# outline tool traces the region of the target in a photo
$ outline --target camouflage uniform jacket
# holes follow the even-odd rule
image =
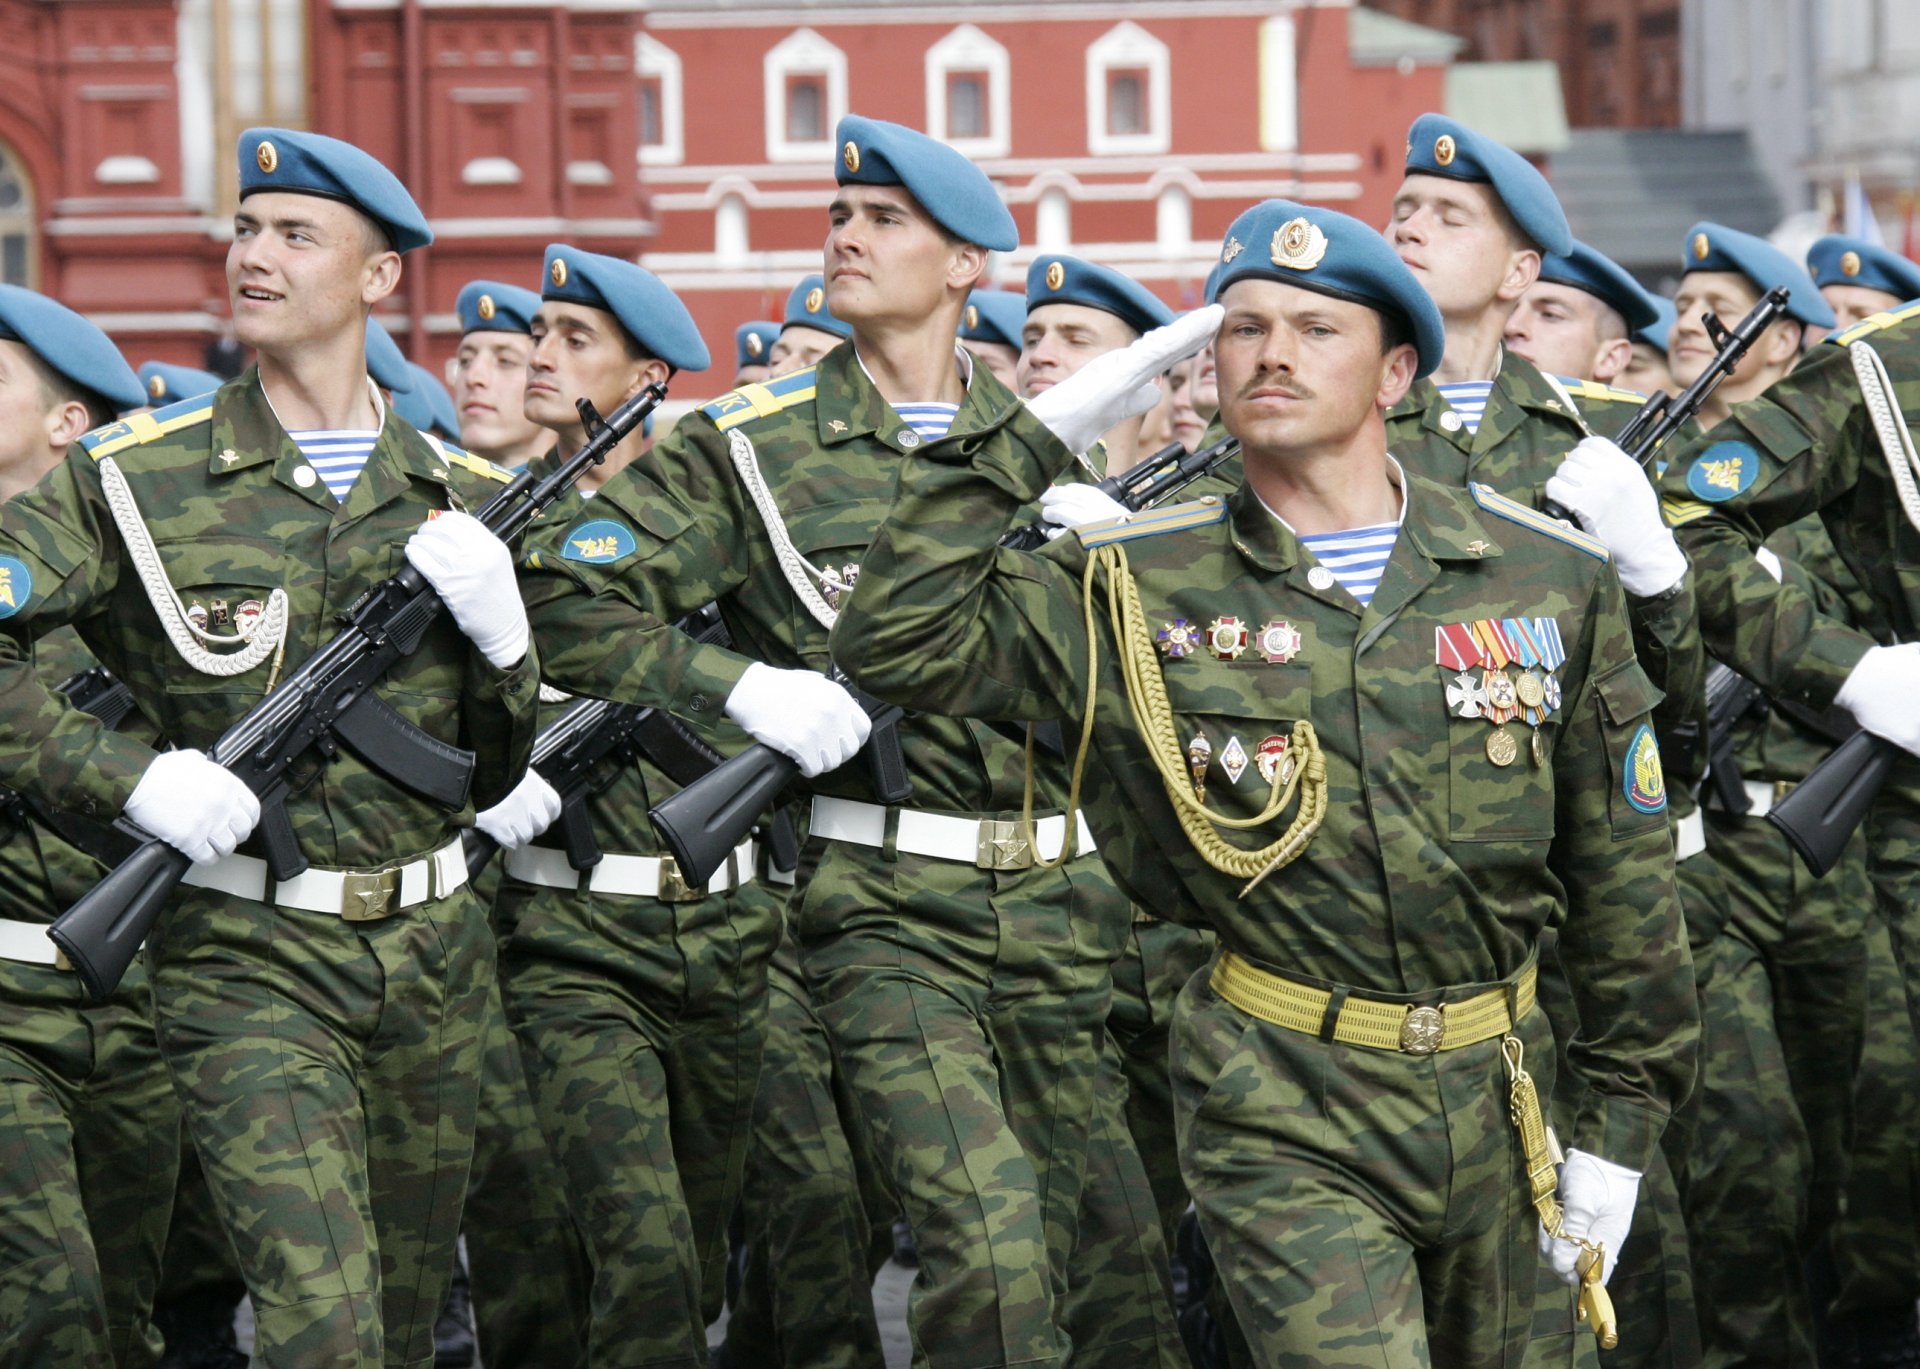
[[[70,708],[31,662],[27,643],[70,623],[99,660],[130,686],[146,717],[179,746],[204,749],[264,695],[275,667],[272,657],[231,678],[203,674],[180,657],[165,635],[105,500],[99,461],[111,456],[126,477],[168,578],[190,615],[198,604],[211,631],[232,635],[236,620],[284,588],[290,608],[283,677],[338,632],[335,617],[370,587],[405,567],[404,542],[432,511],[480,506],[509,477],[457,448],[431,442],[389,412],[373,451],[344,504],[338,504],[275,418],[253,370],[208,396],[107,426],[83,437],[45,481],[0,508],[0,571],[12,602],[0,632],[0,715],[7,719],[6,771],[13,785],[86,815],[111,815],[121,810],[154,753],[147,743]],[[472,803],[483,808],[503,796],[523,773],[533,734],[538,661],[532,652],[510,671],[491,667],[443,613],[415,652],[387,675],[378,692],[399,714],[435,737],[476,751]],[[304,854],[318,867],[367,868],[424,853],[449,841],[472,812],[454,813],[414,796],[344,749],[329,763],[310,751],[293,763],[288,811]]]
[[[1895,404],[1910,429],[1920,422],[1920,304],[1857,323],[1814,350],[1797,369],[1677,454],[1662,480],[1668,518],[1693,564],[1703,631],[1709,649],[1774,694],[1824,710],[1865,651],[1877,642],[1913,641],[1920,632],[1920,532],[1907,519],[1845,347],[1866,340],[1879,353],[1893,379]],[[1858,627],[1822,611],[1818,596],[1803,584],[1777,584],[1752,553],[1770,534],[1812,514],[1822,519],[1838,560],[1862,592],[1848,593]]]
[[[1297,861],[1241,897],[1243,879],[1219,873],[1192,848],[1132,719],[1101,579],[1096,580],[1097,705],[1084,798],[1104,858],[1131,897],[1160,912],[1215,928],[1224,946],[1297,978],[1379,992],[1417,992],[1503,980],[1523,969],[1543,928],[1558,923],[1583,1023],[1605,1025],[1572,1042],[1572,1061],[1589,1082],[1576,1143],[1622,1163],[1641,1167],[1692,1075],[1698,1013],[1673,882],[1673,857],[1648,714],[1660,696],[1634,657],[1621,589],[1598,544],[1481,489],[1471,493],[1409,476],[1406,521],[1370,607],[1352,600],[1250,492],[1185,506],[1199,526],[1155,536],[1118,524],[1096,524],[1033,555],[995,548],[998,531],[1046,484],[1065,452],[1028,421],[1002,443],[936,445],[907,468],[893,514],[868,551],[862,578],[834,634],[835,654],[867,688],[911,706],[1009,718],[1064,715],[1073,738],[1088,697],[1089,645],[1081,591],[1090,543],[1123,538],[1149,630],[1183,619],[1198,629],[1232,616],[1256,632],[1270,619],[1288,619],[1303,639],[1296,656],[1276,664],[1250,648],[1226,660],[1205,649],[1157,657],[1182,745],[1197,734],[1212,743],[1205,802],[1239,819],[1258,814],[1269,790],[1256,764],[1236,778],[1222,762],[1235,740],[1247,754],[1303,718],[1315,724],[1328,766],[1326,822]],[[1549,760],[1499,766],[1488,756],[1489,723],[1449,715],[1448,672],[1436,664],[1436,627],[1518,615],[1553,617],[1566,645],[1562,707],[1548,719]],[[1277,838],[1290,812],[1237,844],[1251,847]]]
[[[736,431],[752,441],[762,473],[797,550],[813,565],[842,575],[862,562],[869,542],[890,508],[899,468],[922,441],[873,387],[850,346],[835,348],[817,367],[729,393],[683,418],[652,450],[609,480],[574,527],[542,533],[529,542],[521,581],[549,680],[570,691],[663,707],[697,724],[717,718],[728,695],[752,660],[783,668],[828,669],[828,633],[796,597],[777,562],[761,518],[729,457],[729,438]],[[983,723],[916,714],[903,721],[899,733],[916,808],[959,813],[1004,812],[1021,806],[1023,748]],[[972,451],[1022,408],[985,367],[977,367],[945,445]],[[718,601],[733,638],[733,650],[699,645],[669,624],[710,601]],[[864,801],[874,800],[868,767],[858,759],[810,783],[817,792]],[[1049,756],[1041,766],[1040,803],[1058,808],[1066,794],[1063,762]]]

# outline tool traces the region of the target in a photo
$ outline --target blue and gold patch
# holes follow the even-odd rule
[[[565,560],[598,565],[611,564],[633,553],[638,545],[634,534],[622,524],[607,519],[596,519],[580,525],[566,535],[562,556]]]
[[[1739,496],[1752,486],[1761,471],[1761,458],[1754,448],[1743,442],[1724,441],[1713,445],[1696,458],[1688,471],[1687,484],[1690,491],[1701,500],[1711,503],[1723,502]]]
[[[0,619],[11,617],[27,605],[32,591],[32,578],[30,570],[24,562],[10,555],[0,555]]]
[[[1628,747],[1622,770],[1622,790],[1627,803],[1636,811],[1643,814],[1657,814],[1667,808],[1667,797],[1658,745],[1650,725],[1644,723],[1636,730]]]

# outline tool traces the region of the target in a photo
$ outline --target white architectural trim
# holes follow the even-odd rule
[[[96,168],[94,178],[98,183],[111,185],[144,184],[158,183],[161,178],[159,168],[150,158],[134,154],[118,154],[103,159]]]
[[[1187,257],[1193,254],[1192,217],[1193,196],[1182,184],[1170,183],[1163,186],[1155,196],[1156,214],[1156,239],[1162,257]]]
[[[1186,177],[1174,170],[1145,181],[1087,184],[1065,176],[1040,177],[1023,185],[1000,184],[1001,198],[1010,205],[1041,202],[1051,191],[1059,193],[1067,204],[1102,202],[1117,203],[1154,201],[1169,187],[1180,189],[1192,200],[1239,200],[1251,203],[1278,195],[1292,198],[1353,199],[1359,194],[1358,182],[1306,180],[1298,178],[1211,180]],[[750,210],[818,209],[824,212],[833,194],[826,185],[810,189],[767,189],[730,179],[724,192],[718,187],[693,191],[656,192],[649,197],[650,206],[658,213],[711,212],[725,198],[737,195]],[[1066,250],[1064,242],[1048,250]]]
[[[1291,15],[1267,18],[1261,25],[1259,38],[1260,144],[1263,151],[1278,153],[1291,152],[1298,147],[1298,75],[1295,22]]]
[[[834,129],[847,112],[847,60],[844,52],[810,28],[801,28],[768,51],[763,63],[763,79],[766,153],[770,161],[828,163],[839,155],[832,138]],[[824,76],[827,104],[823,120],[822,140],[790,142],[786,136],[786,90],[788,78],[800,75]]]
[[[1352,153],[1298,154],[1226,153],[1167,156],[1049,158],[1006,158],[980,162],[981,169],[993,178],[1036,176],[1054,170],[1076,175],[1150,174],[1166,167],[1180,167],[1199,173],[1217,172],[1246,174],[1264,171],[1276,174],[1349,173],[1359,170],[1362,158]],[[657,170],[648,175],[649,185],[680,184],[705,185],[714,178],[727,174],[758,182],[781,180],[832,183],[831,167],[762,163],[758,164],[697,164]]]
[[[520,167],[507,157],[488,156],[470,159],[462,169],[461,178],[463,184],[477,186],[519,185],[523,179]]]
[[[1170,55],[1167,45],[1131,21],[1123,21],[1089,46],[1086,56],[1086,99],[1089,151],[1095,155],[1167,153],[1171,146]],[[1108,133],[1108,76],[1113,69],[1144,69],[1148,77],[1145,98],[1146,129],[1138,134],[1126,135]]]
[[[1036,196],[1035,245],[1040,250],[1050,252],[1064,252],[1072,247],[1071,197],[1065,189],[1057,185],[1041,188]]]
[[[805,10],[807,22],[820,27],[849,25],[863,28],[891,24],[925,25],[932,20],[998,24],[1036,22],[1085,22],[1090,17],[1085,3],[996,3],[992,0],[963,1],[934,10],[922,5],[890,5],[825,7]],[[1180,19],[1205,18],[1245,19],[1266,14],[1286,13],[1298,8],[1348,8],[1353,0],[1198,0],[1180,0],[1172,8],[1163,0],[1105,0],[1099,7],[1102,15],[1134,15],[1147,20],[1165,18],[1175,11]],[[701,5],[668,10],[650,9],[645,23],[651,29],[710,29],[720,22],[730,27],[760,27],[783,28],[792,23],[795,10],[774,8],[711,8]],[[397,4],[400,0],[346,0],[353,5]],[[422,0],[427,5],[456,3],[460,0]]]
[[[1011,147],[1010,59],[1006,48],[975,26],[968,24],[959,26],[927,50],[925,61],[926,101],[926,125],[929,135],[971,158],[1005,157]],[[975,71],[985,73],[988,131],[986,137],[957,137],[950,135],[948,125],[948,78],[952,73]]]
[[[641,145],[638,150],[638,164],[648,167],[679,164],[684,158],[684,132],[681,59],[677,53],[645,32],[636,35],[635,58],[635,78],[657,78],[660,94],[661,143],[654,145]]]

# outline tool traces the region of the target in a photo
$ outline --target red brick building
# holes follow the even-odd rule
[[[1442,104],[1444,70],[1429,58],[1357,63],[1348,49],[1348,0],[1051,0],[936,3],[931,0],[656,0],[644,9],[632,0],[0,0],[0,274],[56,293],[105,323],[132,356],[194,361],[222,321],[234,136],[252,122],[308,127],[353,140],[385,160],[411,187],[436,227],[436,246],[412,255],[390,322],[416,357],[436,364],[453,349],[455,293],[477,274],[535,283],[541,249],[555,238],[641,260],[683,292],[719,361],[711,375],[682,381],[676,400],[713,393],[726,382],[733,324],[776,311],[792,281],[819,264],[838,117],[848,109],[930,130],[965,150],[999,184],[1022,230],[1022,249],[992,263],[994,281],[1017,286],[1035,250],[1072,250],[1130,271],[1177,305],[1193,302],[1227,222],[1251,201],[1282,193],[1383,221],[1410,119]]]

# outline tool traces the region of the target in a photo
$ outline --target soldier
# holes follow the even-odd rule
[[[781,323],[769,320],[757,320],[739,325],[735,331],[736,353],[736,372],[732,383],[734,388],[767,380],[770,374],[770,352],[779,335]]]
[[[94,852],[114,849],[107,831],[58,813],[42,819],[17,795],[8,792],[6,836],[0,842],[0,1128],[0,1365],[151,1366],[162,1342],[151,1321],[179,1150],[179,1112],[153,1035],[146,974],[137,965],[105,1003],[86,1003],[79,981],[44,932],[47,924],[105,874]],[[14,499],[57,465],[73,440],[152,396],[97,327],[51,299],[12,285],[0,288],[0,497]],[[38,641],[32,663],[48,687],[95,664],[71,630]],[[0,613],[10,619],[25,605],[29,590],[11,560]],[[153,740],[152,729],[135,713],[128,733]]]
[[[817,779],[793,909],[803,971],[878,1158],[909,1219],[922,1261],[907,1315],[917,1354],[937,1364],[1056,1364],[1069,1350],[1058,1325],[1095,1103],[1098,1031],[1106,1013],[1109,967],[1125,938],[1127,911],[1069,809],[1063,764],[1044,765],[1041,851],[1016,838],[1023,743],[981,724],[912,716],[897,731],[912,801],[888,806],[867,767],[839,768],[867,739],[868,717],[843,687],[825,676],[827,631],[891,498],[902,456],[931,443],[984,441],[1014,408],[1013,397],[955,341],[966,298],[991,252],[1015,247],[1015,225],[984,173],[947,147],[901,126],[849,115],[837,129],[839,191],[829,210],[824,306],[856,331],[816,366],[708,403],[602,489],[591,514],[611,524],[612,554],[594,564],[561,555],[578,530],[539,539],[522,586],[553,650],[553,682],[599,696],[664,705],[696,721],[723,713]],[[1141,1254],[1135,1344],[1113,1346],[1116,1364],[1164,1363],[1179,1350],[1155,1275],[1164,1255]],[[697,645],[667,624],[708,600],[717,600],[733,634],[733,650]],[[1034,867],[1064,850],[1073,854],[1063,870]]]
[[[1514,1363],[1528,1335],[1537,1241],[1523,1176],[1532,1168],[1542,1217],[1616,1257],[1641,1171],[1688,1076],[1695,1026],[1650,709],[1658,694],[1634,659],[1622,593],[1599,545],[1477,485],[1471,493],[1429,482],[1389,458],[1382,414],[1443,355],[1443,323],[1424,291],[1373,230],[1333,212],[1271,200],[1236,219],[1224,246],[1217,362],[1227,427],[1244,444],[1246,484],[1232,497],[1082,530],[1034,556],[995,547],[1020,505],[1044,487],[1219,315],[1194,314],[1035,400],[986,444],[939,444],[911,463],[834,637],[834,653],[865,686],[914,706],[1066,720],[1080,748],[1103,853],[1126,889],[1221,936],[1213,967],[1186,986],[1177,1009],[1172,1060],[1184,1172],[1241,1323],[1262,1364]],[[1546,1141],[1517,1073],[1551,1074],[1552,1040],[1532,1008],[1534,940],[1548,921],[1561,921],[1585,1023],[1604,1024],[1571,1050],[1588,1086],[1555,1201]],[[1580,1247],[1554,1240],[1550,1259],[1571,1283]],[[1530,1119],[1524,1143],[1506,1114]]]
[[[1815,241],[1807,253],[1806,268],[1835,317],[1834,329],[1844,330],[1871,316],[1889,311],[1920,296],[1920,266],[1883,246],[1843,235],[1826,235]]]
[[[1174,437],[1189,452],[1197,451],[1201,446],[1209,425],[1209,416],[1203,414],[1196,403],[1195,396],[1199,383],[1200,359],[1196,358],[1181,363],[1169,374],[1168,384],[1172,410],[1172,425]]]
[[[1630,333],[1658,321],[1655,299],[1614,262],[1577,239],[1567,254],[1548,253],[1542,260],[1539,275],[1508,320],[1504,336],[1505,346],[1533,363],[1545,374],[1610,384],[1623,374],[1632,356]]]
[[[1671,301],[1656,297],[1654,301],[1658,314],[1656,321],[1632,334],[1632,356],[1619,379],[1624,387],[1650,397],[1660,392],[1673,393],[1677,390],[1667,364],[1670,331],[1677,316]]]
[[[516,782],[531,746],[536,667],[505,547],[459,508],[483,501],[505,474],[394,420],[365,376],[367,311],[399,285],[402,255],[432,237],[407,192],[381,165],[351,145],[305,133],[253,128],[240,138],[241,194],[227,276],[240,339],[259,353],[259,367],[212,396],[88,433],[43,484],[0,512],[0,547],[16,605],[0,643],[0,696],[8,771],[25,790],[94,815],[121,814],[196,861],[145,945],[161,1050],[256,1312],[256,1357],[271,1366],[417,1364],[432,1357],[431,1327],[445,1291],[470,1150],[487,948],[483,913],[465,890],[457,813],[415,796],[351,752],[300,761],[285,808],[308,871],[276,884],[259,858],[233,853],[260,815],[254,795],[201,751],[262,694],[287,658],[297,663],[335,634],[335,614],[411,560],[450,610],[380,686],[399,718],[447,745],[474,744],[474,797],[491,804]],[[70,622],[182,750],[156,753],[62,706],[24,659],[24,644]]]
[[[536,771],[479,825],[509,849],[496,919],[511,930],[501,961],[507,1014],[518,1037],[541,1124],[565,1179],[568,1206],[589,1248],[592,1283],[588,1360],[595,1365],[706,1366],[706,1329],[723,1303],[727,1224],[738,1200],[766,1012],[766,965],[777,932],[778,902],[754,889],[755,851],[746,842],[707,886],[688,888],[670,856],[660,854],[645,813],[678,789],[672,773],[685,742],[642,734],[632,763],[608,762],[607,782],[586,801],[600,860],[582,873],[559,844],[529,844],[560,812],[560,799]],[[584,397],[606,414],[646,386],[709,366],[710,357],[684,304],[652,274],[631,263],[556,243],[547,249],[527,402],[529,415],[559,434],[558,460],[587,441],[575,401]],[[554,551],[570,563],[603,564],[621,559],[625,545],[618,515],[601,516],[598,500],[555,507],[547,521],[570,530]],[[615,477],[635,456],[630,449],[608,460]]]
[[[540,300],[534,292],[496,281],[477,280],[462,288],[455,304],[463,332],[453,365],[454,398],[462,439],[468,449],[508,469],[517,470],[552,448],[553,434],[524,416],[523,405],[529,359],[533,350],[529,331]]]
[[[824,276],[817,273],[804,277],[790,292],[780,333],[769,354],[770,370],[773,375],[785,375],[814,366],[831,350],[852,335],[852,329],[830,312]]]
[[[397,415],[421,432],[452,441],[460,438],[460,424],[452,396],[443,382],[424,367],[409,361],[407,366],[412,382],[409,389],[395,394],[393,402]]]
[[[1011,291],[977,288],[969,295],[959,334],[961,342],[1004,385],[1011,389],[1017,387],[1017,371],[1021,350],[1021,336],[1026,317],[1026,302],[1023,295]]]

